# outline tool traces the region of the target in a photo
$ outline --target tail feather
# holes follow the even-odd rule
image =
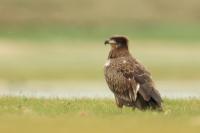
[[[138,97],[135,103],[135,106],[139,109],[143,110],[148,109],[152,109],[160,111],[162,111],[162,105],[157,103],[152,97],[149,101],[145,101],[143,97],[141,96],[143,95],[138,94]]]
[[[156,89],[152,89],[151,97],[153,101],[154,100],[160,107],[161,105],[162,99],[159,93]]]
[[[154,106],[161,107],[162,99],[158,91],[156,90],[151,82],[147,82],[149,83],[145,83],[141,85],[140,84],[139,94],[142,96],[143,100],[149,104],[149,106],[153,106],[154,108]]]

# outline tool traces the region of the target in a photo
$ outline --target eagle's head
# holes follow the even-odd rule
[[[116,49],[123,48],[128,49],[128,39],[124,36],[113,36],[111,37],[107,40],[105,41],[105,45],[108,44],[110,44],[112,48],[112,49]]]

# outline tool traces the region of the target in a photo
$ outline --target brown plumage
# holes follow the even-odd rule
[[[141,110],[150,108],[151,109],[162,109],[162,105],[161,104],[162,100],[160,95],[159,93],[155,88],[154,83],[151,77],[151,75],[142,64],[141,64],[129,53],[128,46],[128,40],[126,37],[120,36],[114,36],[104,42],[106,43],[104,44],[109,44],[111,45],[111,49],[109,53],[108,59],[104,67],[104,72],[105,78],[109,88],[114,94],[117,106],[121,108],[124,106],[127,106],[135,108],[142,109]]]

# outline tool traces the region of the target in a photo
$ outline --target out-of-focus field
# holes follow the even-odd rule
[[[103,80],[103,65],[107,57],[109,49],[110,48],[103,46],[103,41],[114,34],[127,35],[130,39],[130,44],[131,52],[149,68],[155,79],[163,80],[167,79],[174,80],[200,80],[200,73],[199,69],[200,65],[199,52],[200,46],[199,44],[200,40],[199,7],[200,2],[197,0],[184,1],[180,0],[175,1],[173,0],[163,1],[155,0],[151,2],[147,0],[140,1],[136,0],[126,0],[122,1],[106,0],[38,0],[0,0],[0,80],[14,81],[17,80],[44,80],[48,79],[57,80]]]
[[[185,100],[172,100],[164,99],[164,112],[149,111],[145,111],[133,110],[130,108],[125,108],[121,110],[117,108],[113,101],[107,100],[88,99],[76,100],[65,100],[59,99],[50,100],[38,99],[16,98],[8,97],[4,97],[0,99],[0,131],[5,133],[18,132],[22,133],[29,132],[67,132],[111,132],[139,132],[143,133],[148,132],[152,132],[159,133],[162,129],[162,133],[174,132],[191,133],[198,133],[200,130],[200,101],[195,99]]]
[[[109,0],[0,0],[0,112],[0,132],[5,133],[28,133],[83,132],[135,132],[144,133],[148,132],[161,133],[177,132],[184,133],[200,133],[200,99],[186,99],[174,100],[164,99],[164,112],[131,110],[130,108],[118,109],[112,99],[97,99],[96,95],[103,91],[102,96],[110,94],[105,82],[104,83],[103,66],[107,58],[109,50],[109,46],[104,46],[104,40],[113,35],[119,34],[128,36],[130,41],[130,50],[133,55],[145,65],[152,74],[154,80],[159,84],[157,89],[166,94],[169,98],[198,96],[200,95],[193,95],[199,92],[200,70],[200,33],[199,0],[171,0],[165,1],[155,0],[151,1],[147,0],[125,0],[121,1]],[[79,99],[57,99],[56,96],[60,97],[69,98],[70,94],[62,95],[63,92],[69,93],[71,88]],[[80,99],[80,93],[96,99]],[[184,91],[193,93],[179,93]],[[30,98],[33,97],[41,97],[38,99]],[[55,99],[50,99],[53,95]],[[97,93],[89,93],[92,91]]]
[[[166,1],[154,0],[150,2],[147,0],[125,0],[121,1],[109,0],[72,0],[0,0],[0,21],[1,25],[6,24],[15,25],[15,26],[19,24],[24,25],[28,25],[32,24],[43,25],[54,23],[71,25],[72,24],[81,24],[91,26],[91,25],[112,24],[124,23],[125,24],[133,22],[141,23],[162,22],[180,22],[184,23],[191,22],[199,22],[199,0],[175,0],[177,1],[171,0]]]
[[[194,28],[188,28],[184,33],[181,29],[163,25],[160,30],[156,25],[154,29],[148,28],[143,29],[139,28],[136,31],[134,27],[122,29],[122,32],[117,28],[116,32],[112,27],[103,30],[98,28],[76,28],[74,27],[71,29],[67,27],[55,29],[50,27],[32,28],[7,29],[5,32],[1,31],[0,38],[0,95],[19,96],[43,96],[47,97],[64,96],[80,96],[80,93],[92,97],[98,93],[94,91],[100,91],[104,92],[98,95],[102,97],[104,95],[109,96],[109,91],[104,80],[103,69],[104,64],[106,61],[110,47],[104,45],[104,40],[115,33],[121,33],[129,36],[130,44],[130,50],[134,57],[144,64],[152,74],[153,78],[156,82],[157,87],[161,92],[164,91],[164,96],[175,97],[189,97],[200,96],[194,91],[198,92],[199,87],[200,72],[199,70],[200,66],[199,51],[200,47],[198,38],[199,34],[198,27]],[[186,93],[179,93],[179,89],[187,89],[188,96]],[[73,94],[69,93],[72,89]],[[169,93],[175,93],[170,96]],[[65,95],[62,92],[68,93]]]
[[[57,80],[103,80],[103,66],[106,60],[110,47],[108,46],[104,46],[103,41],[107,38],[102,38],[97,41],[66,40],[64,41],[50,42],[52,41],[43,42],[39,42],[23,40],[17,40],[17,41],[2,39],[0,41],[0,79],[5,80],[44,80],[48,79]],[[165,80],[183,80],[181,79],[190,80],[196,80],[200,79],[200,70],[199,72],[200,64],[200,51],[199,53],[200,45],[196,42],[186,42],[150,41],[143,41],[131,39],[130,42],[130,50],[134,56],[140,60],[150,70],[153,75],[154,79]]]

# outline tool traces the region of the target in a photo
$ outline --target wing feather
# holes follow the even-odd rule
[[[134,75],[136,82],[140,84],[140,88],[139,92],[142,96],[144,99],[144,100],[148,101],[152,98],[156,101],[159,106],[160,106],[162,101],[161,97],[159,93],[155,88],[154,82],[153,81],[151,77],[151,74],[146,70],[144,66],[139,63],[139,62],[135,60],[135,65],[136,63],[135,68]]]
[[[135,101],[137,97],[137,93],[138,93],[142,96],[144,100],[148,102],[152,99],[155,100],[158,105],[161,106],[161,102],[162,100],[160,95],[158,91],[155,89],[153,80],[151,78],[151,74],[146,70],[144,66],[140,64],[137,60],[131,56],[129,57],[124,57],[116,59],[111,61],[109,66],[106,66],[104,70],[106,80],[110,89],[115,95],[116,96],[126,101],[133,102]]]

